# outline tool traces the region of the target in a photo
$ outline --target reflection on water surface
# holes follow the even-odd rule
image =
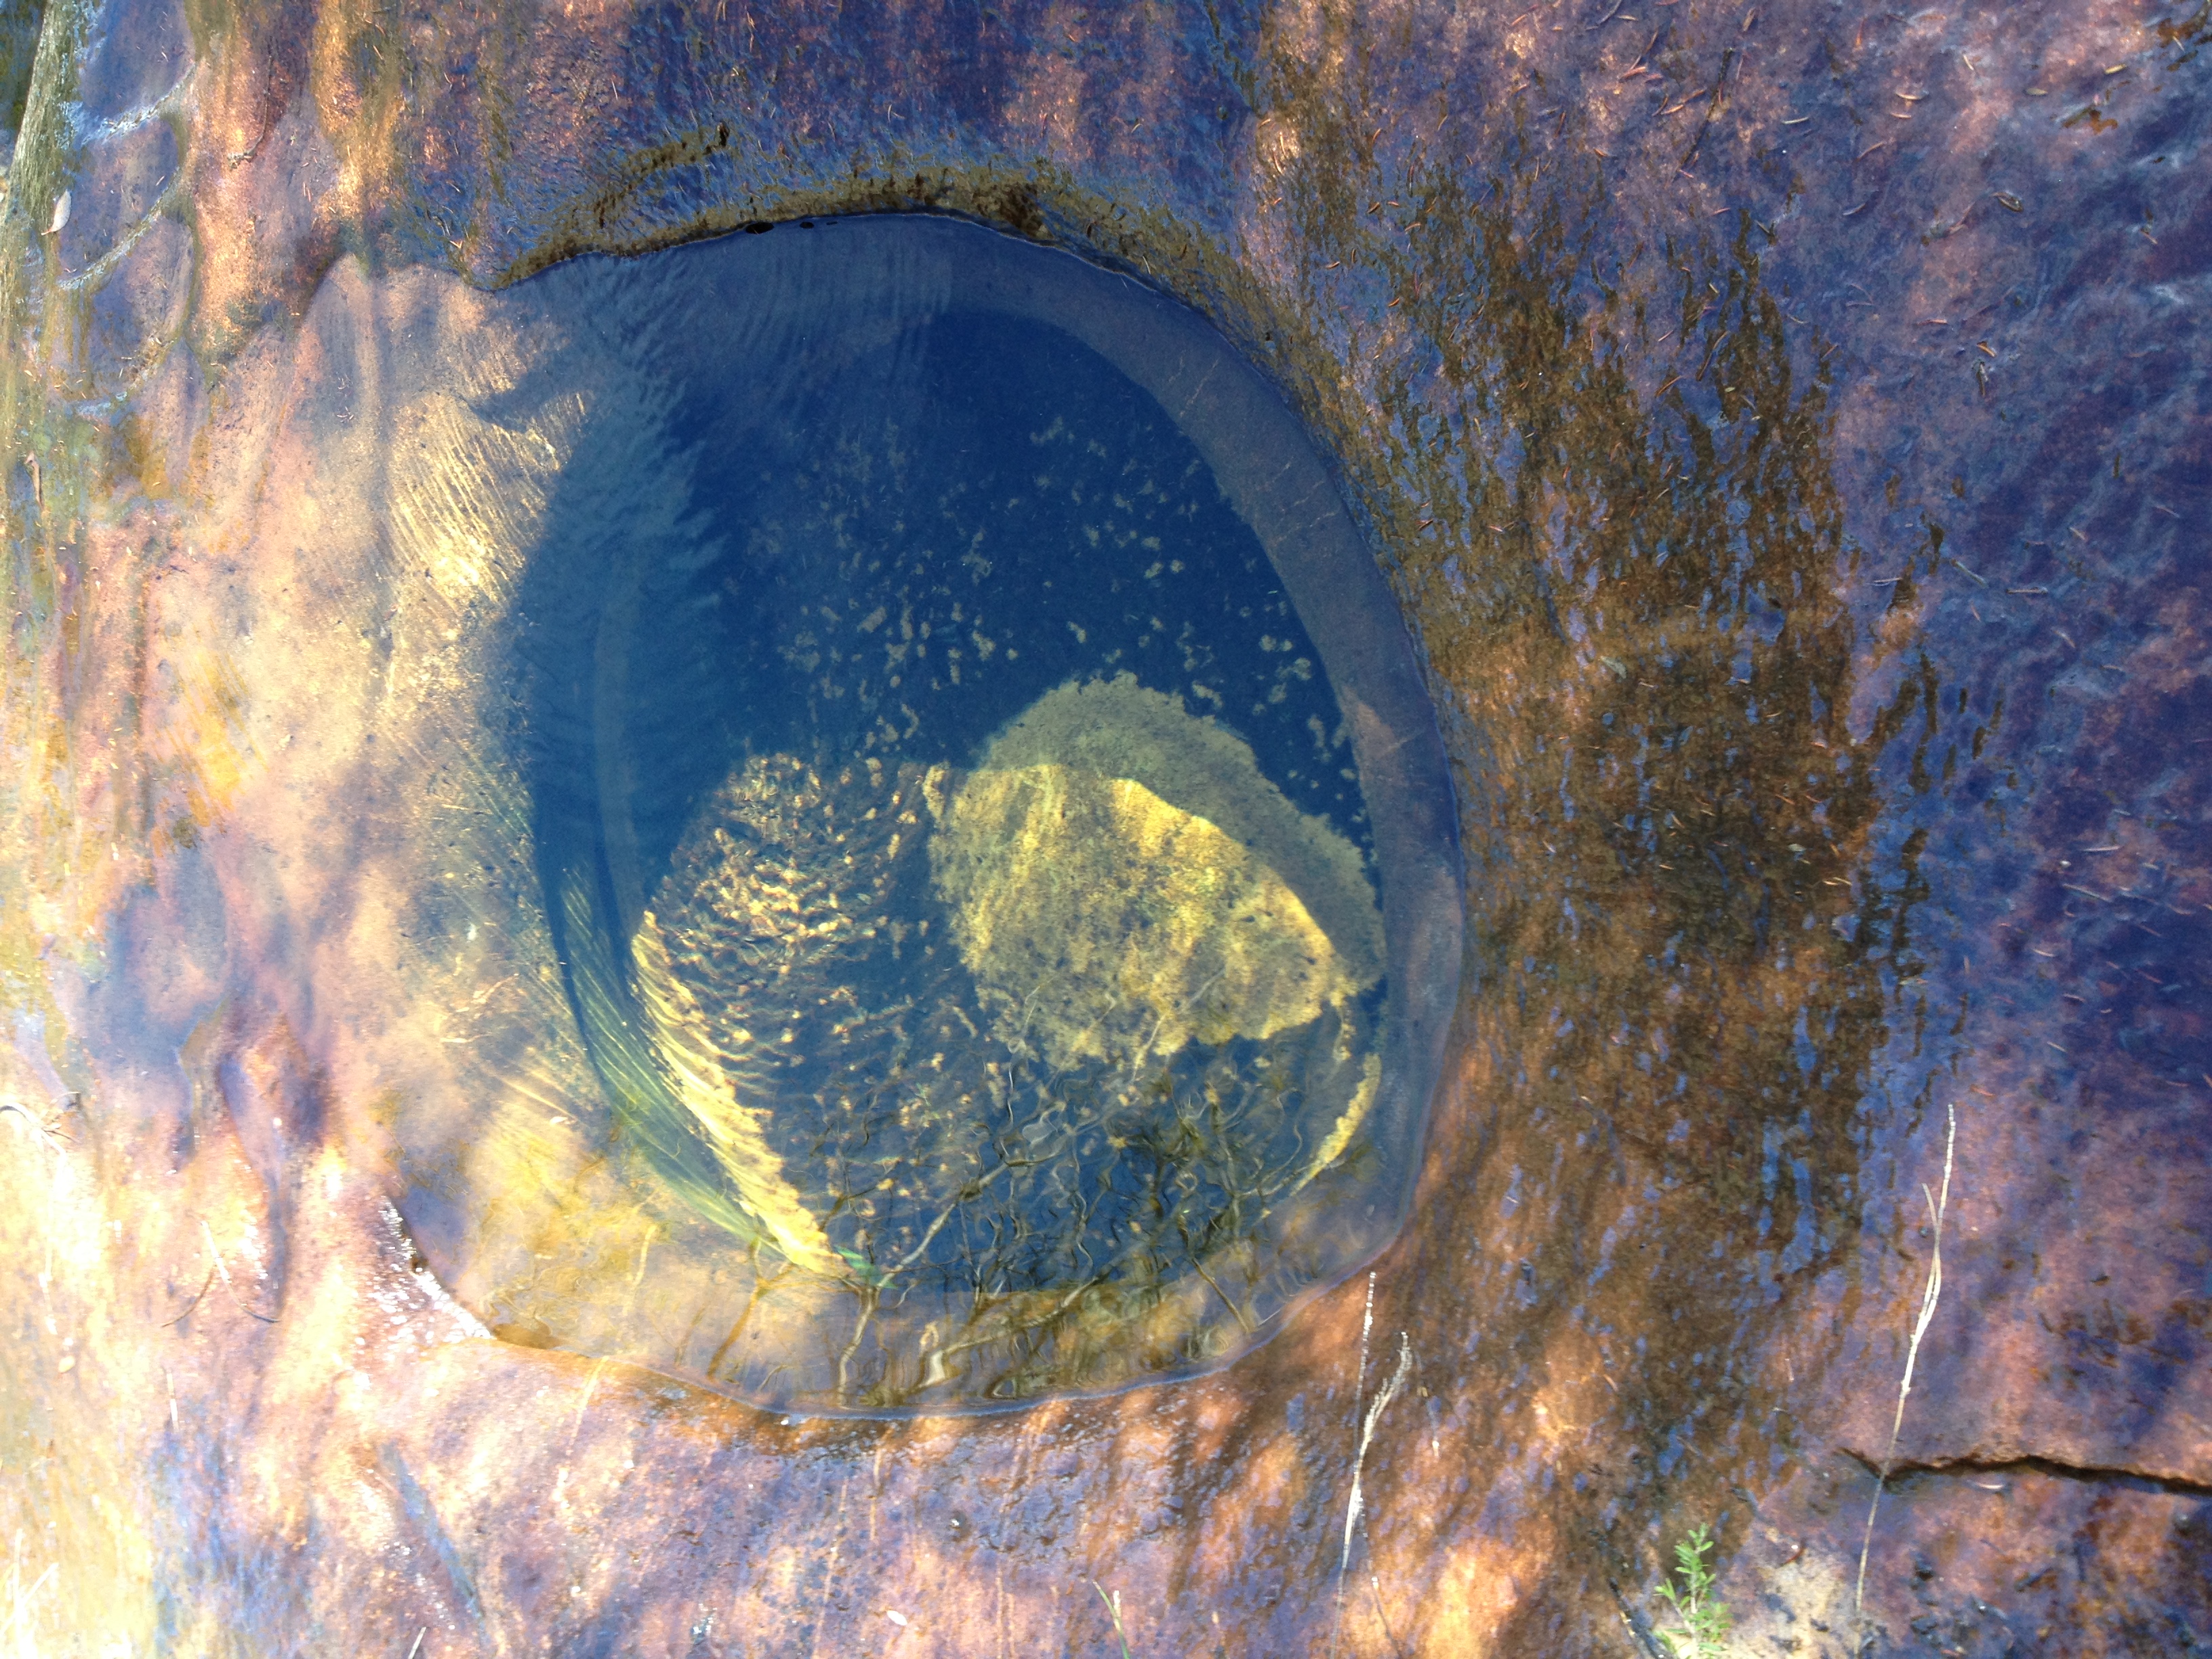
[[[509,1334],[666,1364],[763,1401],[873,1409],[1010,1401],[1191,1370],[1249,1346],[1303,1291],[1339,1276],[1395,1226],[1435,1063],[1438,1020],[1412,1032],[1391,973],[1415,946],[1385,925],[1452,962],[1451,927],[1406,902],[1450,882],[1449,791],[1397,613],[1354,538],[1269,548],[1265,500],[1227,494],[1206,446],[1296,484],[1306,524],[1327,479],[1285,416],[1255,430],[1208,404],[1164,413],[1160,374],[1250,378],[1217,339],[1117,279],[964,227],[885,220],[542,278],[550,317],[593,330],[628,380],[526,386],[522,402],[580,398],[584,425],[526,580],[516,637],[539,860],[572,1002],[609,1103],[608,1169],[643,1231],[635,1253],[498,1297]],[[1098,344],[1064,325],[1081,306]]]

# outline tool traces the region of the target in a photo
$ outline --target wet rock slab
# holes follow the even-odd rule
[[[1680,7],[898,10],[605,6],[519,12],[51,8],[1,222],[10,453],[0,980],[7,1006],[0,1489],[15,1625],[44,1650],[507,1652],[1111,1651],[1116,1611],[1132,1652],[1644,1652],[1674,1542],[1713,1522],[1722,1595],[1752,1651],[2135,1653],[2208,1642],[2208,1097],[2204,514],[2205,19],[2184,9],[1895,13]],[[389,1215],[392,1098],[471,1100],[519,1079],[577,1121],[592,1109],[539,932],[459,927],[538,902],[500,796],[500,720],[478,647],[509,596],[452,526],[522,523],[541,509],[562,434],[501,428],[484,402],[530,366],[500,290],[561,258],[873,210],[955,211],[1126,270],[1213,319],[1317,434],[1413,628],[1454,757],[1468,875],[1467,989],[1413,1213],[1394,1246],[1243,1363],[1211,1379],[978,1422],[790,1423],[597,1358],[498,1341],[428,1273]],[[400,356],[450,364],[446,385],[395,376]]]

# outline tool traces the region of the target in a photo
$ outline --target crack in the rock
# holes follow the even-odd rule
[[[2137,1469],[2075,1464],[2038,1454],[2002,1461],[1985,1461],[1969,1458],[1922,1461],[1902,1459],[1893,1462],[1886,1471],[1890,1480],[1906,1475],[2014,1475],[2031,1473],[2075,1481],[2119,1486],[2129,1489],[2199,1499],[2212,1499],[2212,1483],[2153,1474]],[[1881,1463],[1862,1452],[1848,1447],[1839,1449],[1873,1475],[1883,1474]]]

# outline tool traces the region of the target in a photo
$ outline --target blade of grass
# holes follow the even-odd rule
[[[1121,1659],[1131,1659],[1131,1653],[1122,1623],[1117,1590],[1110,1598],[1096,1580],[1092,1579],[1092,1587],[1109,1612],[1121,1649]]]

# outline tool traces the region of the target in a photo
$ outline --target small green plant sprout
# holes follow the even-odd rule
[[[1721,1659],[1732,1619],[1729,1608],[1712,1595],[1716,1581],[1705,1560],[1714,1547],[1709,1525],[1701,1525],[1674,1546],[1676,1566],[1673,1576],[1658,1588],[1676,1620],[1674,1629],[1657,1632],[1658,1639],[1672,1659]]]
[[[1121,1659],[1131,1659],[1131,1652],[1122,1622],[1120,1594],[1118,1589],[1110,1596],[1094,1578],[1091,1582],[1094,1589],[1109,1611],[1120,1647]]]

